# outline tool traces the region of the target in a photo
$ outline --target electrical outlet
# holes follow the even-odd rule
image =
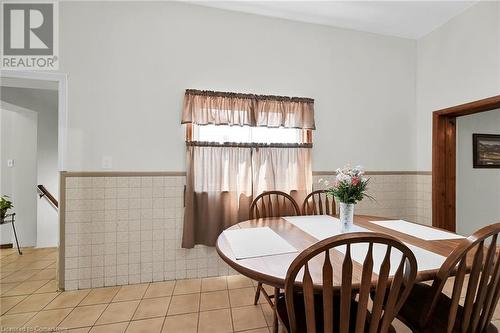
[[[7,159],[7,167],[11,168],[12,167],[14,166],[14,161],[13,159],[9,159],[8,161]]]
[[[103,156],[102,159],[102,168],[105,169],[111,169],[112,167],[112,156]]]

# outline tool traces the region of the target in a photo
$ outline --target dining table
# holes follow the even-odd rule
[[[321,228],[328,229],[341,222],[335,217],[315,216],[306,216],[302,217],[277,217],[253,219],[238,223],[230,227],[219,235],[216,245],[217,252],[220,256],[229,266],[242,275],[276,288],[284,289],[288,268],[295,258],[304,250],[326,237],[329,232],[321,234]],[[354,228],[350,232],[362,231],[367,232],[374,232],[392,236],[407,245],[414,253],[417,260],[418,269],[416,281],[428,281],[434,279],[441,265],[450,254],[465,237],[440,229],[411,222],[398,220],[378,216],[354,215]],[[272,230],[295,250],[284,253],[237,258],[233,250],[228,231],[267,227]],[[330,250],[334,275],[333,283],[335,288],[340,288],[343,257],[342,250]],[[310,269],[315,288],[322,288],[322,259],[318,258],[310,263]],[[352,278],[353,288],[360,283],[363,257],[354,258]],[[265,239],[248,239],[251,245],[257,249],[264,245]],[[442,237],[428,237],[412,232],[413,228],[424,234],[438,233]],[[309,223],[319,226],[319,233],[307,227]],[[377,279],[377,273],[374,268],[372,282],[375,286]]]

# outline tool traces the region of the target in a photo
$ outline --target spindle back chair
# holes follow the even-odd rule
[[[268,191],[260,194],[254,199],[250,207],[250,219],[254,219],[270,217],[276,217],[300,215],[300,209],[293,197],[286,193],[281,191]],[[273,332],[277,333],[278,327],[277,316],[275,311],[275,301],[280,293],[279,288],[274,288],[274,293],[270,296],[263,287],[263,283],[259,281],[254,298],[254,305],[257,305],[261,292],[269,304],[273,309],[274,313],[273,320]]]
[[[346,333],[350,332],[363,333],[388,332],[391,327],[391,323],[408,295],[416,277],[417,267],[415,256],[408,247],[393,237],[377,233],[362,232],[338,235],[319,242],[306,249],[293,261],[288,270],[285,282],[285,296],[287,319],[283,318],[280,303],[278,303],[278,311],[280,318],[291,333],[304,332],[335,332]],[[342,263],[340,291],[333,289],[334,273],[332,266],[333,251],[342,248],[344,254]],[[354,280],[353,261],[350,250],[363,245],[367,251],[362,263],[361,276],[358,271]],[[315,274],[310,273],[308,262],[318,259],[323,260],[322,272]],[[353,280],[358,281],[359,292],[357,301],[352,296],[354,285]],[[313,281],[312,275],[319,279],[321,275],[321,294],[318,294],[318,281]],[[374,295],[373,306],[369,312],[369,296],[372,291]],[[382,261],[374,257],[376,253],[384,253]],[[373,273],[378,274],[377,282],[373,285]],[[390,276],[391,267],[397,267],[392,276]],[[301,309],[306,313],[298,313],[297,308]],[[379,263],[381,268],[375,269]]]
[[[336,214],[336,203],[334,198],[328,196],[326,190],[316,190],[307,195],[303,203],[302,208],[302,214],[305,215],[332,215],[332,216]]]
[[[262,218],[300,215],[300,209],[294,198],[285,192],[279,191],[266,191],[257,196],[253,201],[250,207],[250,219]]]
[[[410,297],[402,310],[401,319],[416,331],[425,331],[432,326],[442,332],[485,332],[491,321],[500,296],[500,248],[497,244],[500,231],[500,223],[484,227],[462,241],[448,257],[441,267],[428,292],[429,297],[423,300],[423,293]],[[453,290],[450,299],[442,293],[444,287],[448,279],[454,274]],[[447,320],[441,323],[444,327],[436,328],[439,322],[436,318],[446,316]],[[465,295],[465,298],[461,306],[460,301]],[[417,317],[415,309],[420,310]],[[412,313],[410,318],[404,314]],[[415,310],[406,312],[406,308]],[[468,273],[468,282],[465,281]],[[424,286],[417,287],[423,290]],[[412,325],[412,321],[417,323]]]

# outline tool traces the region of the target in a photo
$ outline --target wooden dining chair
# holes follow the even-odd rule
[[[250,209],[250,219],[264,218],[269,217],[276,217],[300,215],[300,209],[293,197],[286,193],[281,191],[266,191],[256,197],[251,204]]]
[[[260,194],[254,199],[250,207],[250,219],[254,219],[270,217],[293,216],[300,215],[300,209],[293,197],[286,193],[281,191],[268,191]],[[261,293],[262,293],[273,310],[274,312],[274,322],[273,326],[274,332],[277,332],[278,327],[277,316],[275,311],[275,305],[272,299],[276,299],[280,292],[279,288],[274,288],[274,294],[269,295],[263,287],[263,283],[258,281],[257,288],[254,299],[254,306],[258,303]]]
[[[290,333],[306,332],[373,333],[395,331],[391,324],[406,299],[416,278],[417,264],[414,254],[408,247],[393,237],[379,233],[363,232],[337,235],[319,242],[306,249],[294,260],[287,271],[284,296],[279,296],[276,305],[279,319]],[[360,246],[364,247],[366,254],[362,262],[354,263],[352,253],[360,254]],[[311,261],[322,264],[321,268],[314,272],[309,266]],[[370,311],[369,297],[372,291],[375,297]],[[343,246],[343,256],[332,249],[338,249]],[[337,265],[341,265],[341,272],[332,268]],[[390,277],[391,267],[396,268]],[[362,265],[358,270],[354,265]],[[374,258],[379,255],[380,261]],[[340,288],[333,288],[335,284]],[[378,279],[374,274],[378,274]]]
[[[414,332],[436,333],[467,332],[477,333],[488,332],[497,332],[496,328],[490,323],[500,296],[500,251],[497,243],[500,230],[500,223],[482,228],[462,241],[458,247],[451,253],[441,267],[431,285],[423,284],[416,284],[398,316]],[[448,279],[455,274],[451,298],[443,293],[443,289]],[[459,302],[465,296],[463,304]],[[468,283],[465,279],[468,274]]]
[[[302,208],[302,214],[305,215],[332,215],[332,216],[336,214],[336,204],[334,198],[329,197],[326,190],[316,190],[307,195],[303,203]]]

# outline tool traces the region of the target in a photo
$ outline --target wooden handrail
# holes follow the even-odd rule
[[[58,202],[52,194],[46,189],[44,185],[38,185],[37,187],[40,194],[39,193],[40,198],[44,197],[56,208],[58,208]]]

